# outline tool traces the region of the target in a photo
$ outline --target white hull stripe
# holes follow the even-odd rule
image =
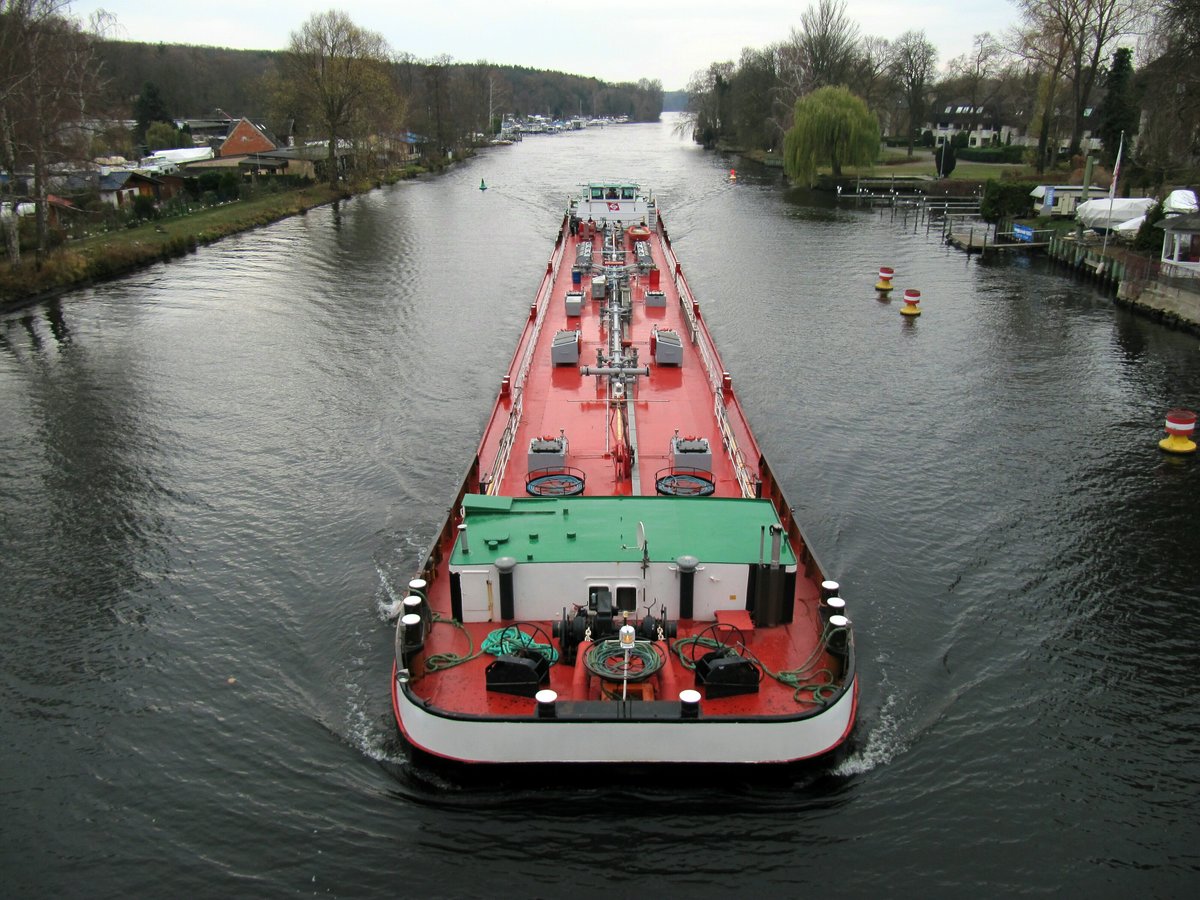
[[[403,731],[410,742],[433,755],[466,762],[493,763],[782,763],[814,757],[834,749],[844,740],[851,725],[858,684],[820,715],[798,720],[722,721],[714,719],[682,720],[563,721],[530,717],[526,720],[461,719],[436,715],[413,703],[402,690],[397,697]]]

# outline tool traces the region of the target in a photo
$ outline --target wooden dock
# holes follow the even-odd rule
[[[1026,251],[1047,249],[1051,244],[1052,231],[1026,231],[1022,236],[1014,232],[992,232],[992,226],[985,222],[974,222],[960,223],[957,229],[951,227],[946,234],[946,243],[968,253],[978,253],[982,255],[993,252],[1013,250]]]

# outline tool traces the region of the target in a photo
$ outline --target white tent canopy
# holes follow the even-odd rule
[[[1077,218],[1086,227],[1096,229],[1112,229],[1121,224],[1146,213],[1155,202],[1153,198],[1104,198],[1084,202],[1076,207]]]

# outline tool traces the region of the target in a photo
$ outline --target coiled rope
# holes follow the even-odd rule
[[[490,632],[482,643],[481,650],[495,656],[514,654],[524,649],[537,652],[544,656],[550,664],[554,664],[559,658],[558,652],[552,645],[536,642],[534,635],[521,631],[516,624]]]
[[[552,645],[537,642],[534,636],[522,631],[514,625],[492,631],[484,639],[479,650],[475,650],[470,632],[456,619],[443,617],[434,611],[432,619],[434,624],[440,623],[449,624],[462,632],[468,642],[468,652],[464,654],[446,652],[428,655],[425,659],[425,669],[427,673],[445,670],[469,662],[485,653],[496,656],[516,653],[520,650],[530,650],[540,653],[552,664],[557,662],[559,655]]]
[[[749,658],[760,668],[761,672],[782,684],[793,689],[794,702],[816,705],[827,705],[836,695],[839,688],[832,671],[825,667],[814,669],[827,643],[829,636],[838,629],[826,625],[816,646],[808,658],[795,668],[774,672],[743,644],[739,643],[742,653]],[[714,638],[702,634],[677,639],[671,646],[685,668],[694,671],[696,667],[694,648],[698,646],[710,650],[731,649],[735,648]],[[685,648],[691,648],[691,657],[685,654]]]
[[[605,640],[592,645],[585,654],[584,663],[589,671],[603,679],[639,682],[649,677],[661,669],[666,661],[653,644],[646,642],[636,642],[628,650],[628,656],[619,641]]]

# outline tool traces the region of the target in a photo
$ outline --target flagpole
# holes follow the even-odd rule
[[[1115,192],[1118,178],[1123,147],[1123,143],[1124,131],[1121,132],[1118,150],[1110,184],[1109,197],[1110,202],[1109,215],[1109,228],[1106,228],[1102,245],[1102,257],[1101,264],[1103,264],[1106,251],[1108,236],[1111,229],[1111,224],[1112,212],[1115,196]]]

